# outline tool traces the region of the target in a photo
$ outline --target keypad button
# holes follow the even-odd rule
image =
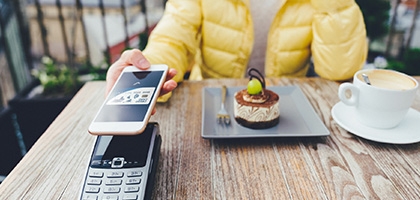
[[[127,179],[126,183],[127,185],[140,184],[141,180],[141,178],[130,178],[128,179]]]
[[[107,175],[108,178],[122,178],[124,174],[125,173],[121,172],[115,171],[116,172],[112,172]]]
[[[90,171],[89,176],[90,177],[102,178],[103,176],[103,172],[94,171]]]
[[[142,176],[142,171],[129,171],[127,175],[127,177],[137,177]]]
[[[102,200],[118,200],[119,199],[117,195],[104,195],[102,198]]]
[[[86,200],[97,200],[98,198],[98,196],[96,195],[86,195],[81,199]]]
[[[87,186],[85,189],[86,193],[97,193],[101,190],[100,189],[99,187],[91,186]]]
[[[120,179],[107,179],[105,184],[108,185],[121,185],[122,184],[122,180]]]
[[[137,200],[137,195],[135,194],[126,194],[123,196],[123,200]]]
[[[89,185],[101,185],[102,181],[101,179],[91,179],[93,178],[89,179],[88,178],[87,183]]]
[[[104,189],[104,193],[119,193],[120,191],[120,187],[107,187]]]
[[[128,186],[130,187],[126,187],[124,191],[125,192],[138,192],[139,191],[139,187],[137,186]]]

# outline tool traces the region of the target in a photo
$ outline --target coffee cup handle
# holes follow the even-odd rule
[[[346,104],[350,106],[355,106],[357,103],[359,96],[359,90],[357,87],[350,83],[342,83],[339,87],[339,89],[338,94],[341,101]],[[346,92],[349,91],[351,92],[351,96],[349,97],[347,97]]]

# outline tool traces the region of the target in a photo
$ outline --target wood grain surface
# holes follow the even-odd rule
[[[248,80],[221,79],[207,80],[198,82],[186,81],[179,85],[168,102],[157,105],[157,113],[150,119],[159,123],[163,142],[161,148],[160,157],[152,199],[418,199],[420,195],[420,143],[402,145],[386,144],[366,140],[350,133],[340,127],[331,117],[331,109],[339,100],[337,94],[339,83],[318,78],[280,78],[282,79],[267,79],[268,86],[284,86],[295,85],[299,86],[331,133],[328,137],[302,137],[243,139],[228,139],[210,140],[201,138],[202,108],[202,87],[235,86],[245,86]],[[104,99],[105,82],[91,82],[85,85],[0,186],[0,199],[77,199],[80,193],[81,187],[95,139],[87,132],[87,128]],[[412,107],[420,111],[420,90]]]

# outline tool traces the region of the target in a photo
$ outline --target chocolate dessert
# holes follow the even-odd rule
[[[235,120],[242,126],[254,129],[263,129],[272,127],[277,125],[279,122],[280,111],[279,102],[280,99],[278,95],[272,91],[265,88],[265,80],[261,73],[255,69],[251,68],[248,73],[250,76],[250,81],[247,88],[237,92],[234,97],[234,112]],[[259,76],[255,76],[252,72],[256,72]]]

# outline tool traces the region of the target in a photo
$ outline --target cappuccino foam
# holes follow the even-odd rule
[[[416,86],[416,82],[407,76],[398,72],[390,70],[373,70],[366,73],[368,76],[372,86],[373,86],[386,89],[395,90],[408,90],[413,88]],[[358,74],[358,79],[359,79],[363,82],[365,81],[364,80],[361,74]]]

